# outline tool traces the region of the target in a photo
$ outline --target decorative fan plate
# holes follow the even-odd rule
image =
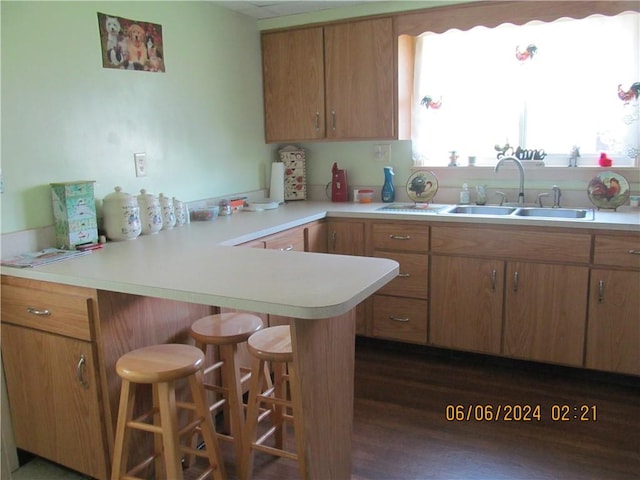
[[[430,203],[438,189],[438,182],[437,178],[433,172],[424,170],[417,170],[409,178],[407,182],[406,188],[408,196],[411,200],[417,203]]]
[[[590,180],[587,191],[590,201],[599,209],[615,209],[627,202],[630,194],[629,183],[625,177],[614,172],[608,171],[599,174]]]

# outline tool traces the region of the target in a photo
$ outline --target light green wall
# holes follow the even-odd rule
[[[141,188],[189,201],[268,187],[266,177],[275,147],[264,144],[260,44],[257,21],[207,2],[75,2],[27,2],[1,1],[1,125],[2,129],[1,162],[4,190],[2,197],[2,234],[53,224],[49,182],[96,180],[96,197],[101,199],[118,185],[125,191],[136,195]],[[97,12],[162,24],[166,74],[103,69],[101,60]],[[135,178],[133,152],[147,152],[149,176]]]

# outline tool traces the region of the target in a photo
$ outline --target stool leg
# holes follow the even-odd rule
[[[252,361],[252,365],[249,392],[247,412],[244,435],[243,434],[242,456],[239,465],[239,480],[248,480],[251,476],[253,469],[254,452],[252,446],[252,444],[256,438],[259,409],[258,395],[262,394],[262,382],[269,382],[267,378],[263,379],[266,365],[264,361],[254,357]]]
[[[153,439],[154,451],[153,453],[155,457],[154,464],[154,474],[155,478],[166,478],[166,468],[163,452],[163,435],[159,434],[154,434]],[[151,384],[152,406],[154,412],[153,417],[153,425],[162,426],[162,420],[160,415],[159,402],[159,393],[156,384]]]
[[[242,455],[243,435],[245,420],[245,416],[242,395],[241,378],[240,369],[237,356],[237,344],[220,345],[220,357],[223,362],[222,371],[222,384],[226,390],[227,394],[227,402],[228,410],[225,411],[225,427],[229,420],[228,430],[233,438],[236,458],[236,463],[239,463]]]
[[[181,480],[183,479],[178,436],[177,413],[175,393],[175,388],[173,382],[162,382],[157,384],[158,394],[158,399],[162,429],[163,433],[162,436],[164,451],[164,455],[166,466],[166,474],[167,478]]]
[[[189,383],[195,408],[197,413],[202,419],[201,429],[203,438],[205,442],[205,446],[210,465],[213,470],[212,474],[215,480],[223,480],[226,478],[225,469],[215,430],[208,406],[205,400],[205,392],[203,386],[202,371],[200,370],[189,377]]]
[[[294,432],[297,454],[300,476],[302,478],[309,478],[308,472],[306,452],[304,450],[304,442],[302,441],[303,423],[303,417],[302,404],[299,386],[299,380],[296,369],[292,364],[288,364],[289,384],[291,393],[293,422],[294,424]]]
[[[113,480],[117,480],[126,473],[129,448],[129,431],[126,425],[133,417],[133,413],[135,398],[135,384],[131,384],[129,381],[122,379],[121,392],[119,406],[119,413],[115,435],[113,459],[111,478]]]
[[[283,449],[285,437],[284,415],[286,407],[275,403],[273,414],[273,423],[276,428],[274,433],[275,447],[279,449]],[[285,377],[286,371],[286,363],[282,362],[283,363],[272,363],[272,369],[274,373],[274,394],[275,398],[283,399],[287,398]]]

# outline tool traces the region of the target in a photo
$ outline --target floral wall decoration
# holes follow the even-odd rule
[[[98,13],[99,28],[103,67],[128,70],[135,70],[155,72],[165,72],[162,32],[162,25],[133,20],[102,13]]]

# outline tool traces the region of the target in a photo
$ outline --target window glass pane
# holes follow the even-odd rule
[[[638,119],[638,99],[634,98],[626,103],[618,95],[618,84],[625,93],[640,79],[639,53],[640,35],[639,15],[634,12],[611,17],[595,16],[582,20],[563,19],[550,23],[532,22],[524,26],[506,24],[492,29],[477,27],[465,32],[453,30],[440,34],[423,33],[417,40],[412,129],[415,164],[447,165],[450,151],[455,150],[462,157],[475,154],[480,162],[495,163],[495,145],[509,142],[511,146],[544,150],[548,153],[547,164],[553,164],[554,157],[566,165],[566,159],[573,144],[580,147],[582,157],[596,158],[600,151],[624,156],[638,149],[640,131]],[[525,60],[517,60],[515,52],[525,53],[529,44],[536,47]]]

